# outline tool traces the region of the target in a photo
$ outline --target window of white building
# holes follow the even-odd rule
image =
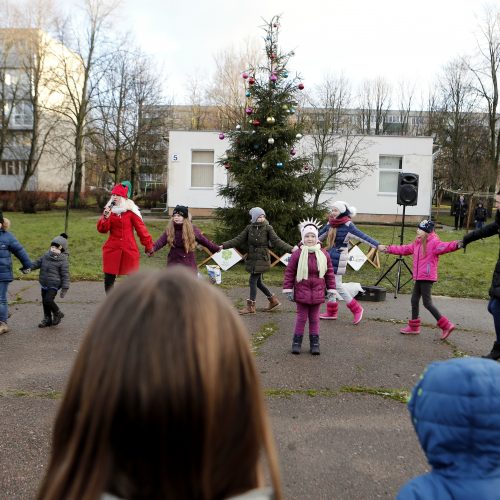
[[[192,150],[191,173],[191,187],[200,188],[213,188],[214,184],[214,150]]]
[[[379,192],[386,193],[397,193],[398,183],[398,173],[402,170],[403,158],[402,156],[379,155]]]
[[[26,168],[25,161],[21,160],[10,160],[6,161],[0,161],[0,175],[19,176],[24,175]]]
[[[32,108],[31,103],[27,102],[20,102],[16,103],[12,112],[11,121],[13,127],[33,127],[33,112]]]

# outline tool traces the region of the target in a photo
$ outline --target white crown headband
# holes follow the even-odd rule
[[[299,228],[302,233],[303,229],[307,226],[314,226],[318,231],[321,224],[321,223],[319,220],[315,219],[306,219],[299,223]]]

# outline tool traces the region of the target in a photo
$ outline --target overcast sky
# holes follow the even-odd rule
[[[280,37],[282,51],[294,50],[296,55],[292,60],[290,70],[300,72],[307,87],[320,82],[325,73],[342,73],[356,83],[366,78],[384,77],[396,86],[403,80],[416,83],[420,90],[429,86],[443,65],[459,55],[473,51],[476,46],[477,27],[483,12],[481,0],[240,0],[123,0],[120,21],[132,31],[143,50],[154,55],[166,71],[168,92],[172,94],[176,103],[185,102],[186,94],[185,82],[189,75],[198,74],[201,80],[210,79],[214,69],[213,58],[215,53],[231,46],[240,47],[241,41],[249,37],[262,37],[261,25],[275,14],[282,14]],[[500,0],[495,0],[489,5],[500,5]]]

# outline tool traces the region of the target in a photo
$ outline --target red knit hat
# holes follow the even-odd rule
[[[126,198],[127,198],[128,190],[128,188],[127,187],[122,185],[123,184],[119,184],[115,185],[111,192],[111,194],[112,194]]]

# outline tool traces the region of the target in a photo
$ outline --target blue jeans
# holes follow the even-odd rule
[[[488,310],[493,317],[497,342],[500,342],[500,299],[495,298],[491,298],[488,304]]]
[[[7,322],[8,315],[8,311],[7,290],[10,282],[6,281],[0,281],[0,322]]]

